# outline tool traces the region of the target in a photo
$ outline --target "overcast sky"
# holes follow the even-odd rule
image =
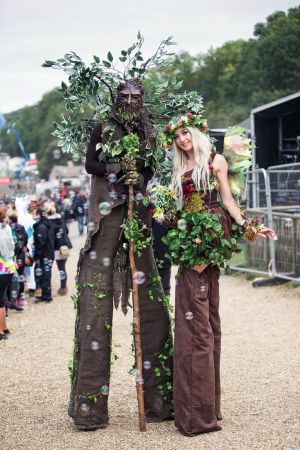
[[[45,59],[56,59],[63,56],[69,50],[75,51],[87,64],[94,53],[103,58],[109,49],[113,53],[129,46],[134,40],[139,29],[145,38],[144,50],[147,57],[151,54],[163,38],[171,35],[177,43],[175,51],[186,50],[193,55],[206,52],[210,47],[217,47],[230,40],[247,39],[253,35],[254,25],[265,20],[267,16],[277,10],[287,11],[291,7],[299,5],[299,1],[285,0],[205,0],[80,0],[0,0],[0,111],[6,113],[37,102],[43,94],[58,85],[63,77],[63,73],[52,69],[42,69],[41,65]]]

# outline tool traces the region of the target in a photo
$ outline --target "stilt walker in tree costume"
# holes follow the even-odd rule
[[[46,61],[43,66],[63,69],[69,76],[69,86],[63,82],[60,90],[65,99],[66,107],[72,112],[72,116],[55,125],[55,132],[63,151],[71,152],[75,159],[85,158],[84,152],[85,144],[89,141],[85,162],[87,172],[92,175],[89,211],[88,236],[78,262],[78,291],[73,300],[77,311],[73,359],[70,367],[72,385],[69,412],[78,428],[93,429],[108,425],[108,403],[110,374],[113,303],[117,306],[121,298],[122,308],[126,314],[129,286],[128,241],[134,243],[136,249],[135,262],[138,273],[138,286],[143,362],[143,373],[136,374],[144,389],[145,413],[148,421],[161,421],[172,417],[172,337],[168,303],[164,296],[153,255],[151,243],[151,218],[145,204],[147,183],[157,169],[159,160],[162,154],[160,142],[156,137],[162,123],[187,105],[194,105],[196,113],[201,106],[197,93],[173,94],[182,84],[175,79],[160,84],[147,77],[148,70],[161,67],[171,55],[166,49],[171,43],[170,37],[160,44],[155,54],[144,62],[141,52],[143,37],[138,33],[137,41],[126,50],[122,50],[119,60],[124,64],[123,72],[116,68],[112,53],[108,52],[106,61],[95,56],[91,67],[87,67],[75,53],[66,54],[64,58],[57,61]],[[128,209],[128,186],[134,186],[134,220],[127,223]],[[127,239],[127,249],[123,249]],[[134,153],[135,159],[129,158]]]

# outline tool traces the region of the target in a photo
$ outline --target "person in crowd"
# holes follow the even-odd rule
[[[17,289],[10,289],[10,308],[20,311],[23,310],[24,302],[24,290],[25,280],[24,271],[26,266],[26,262],[29,258],[27,245],[28,243],[28,237],[24,226],[18,223],[18,218],[16,210],[9,210],[7,214],[12,231],[13,238],[15,243],[15,257],[17,268],[16,276],[18,279],[18,285]]]
[[[6,220],[6,209],[2,206],[0,209],[0,340],[6,340],[10,333],[7,327],[5,306],[4,301],[5,292],[9,285],[12,279],[13,275],[16,271],[16,267],[14,259],[14,255],[15,247],[11,229],[9,225]]]
[[[40,208],[38,208],[37,213],[39,220],[33,225],[34,233],[34,241],[35,251],[34,258],[36,263],[35,270],[40,280],[41,292],[41,296],[36,296],[36,302],[51,302],[52,300],[51,278],[52,268],[54,257],[54,228],[52,223],[46,216],[45,212]]]
[[[36,196],[16,197],[16,207],[18,218],[18,223],[24,226],[27,235],[28,241],[27,245],[29,255],[32,259],[34,255],[33,230],[33,225],[35,221],[37,204],[38,204]],[[25,280],[28,291],[30,297],[40,294],[36,290],[36,283],[34,273],[34,266],[26,266],[24,270]]]
[[[81,190],[78,195],[77,193],[76,193],[73,198],[72,209],[76,220],[78,224],[79,235],[82,236],[84,231],[84,223],[86,211],[86,206],[87,200],[85,194],[83,190]]]
[[[66,264],[69,253],[69,249],[71,249],[72,245],[68,235],[68,230],[60,214],[57,213],[55,207],[51,206],[46,212],[49,220],[52,223],[54,232],[54,242],[55,258],[59,272],[60,278],[60,287],[58,290],[58,295],[66,295],[68,291],[67,286],[67,277]]]

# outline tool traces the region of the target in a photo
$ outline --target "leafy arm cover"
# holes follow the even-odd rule
[[[100,122],[94,129],[91,136],[86,155],[85,168],[88,174],[99,176],[104,176],[106,172],[106,163],[100,162],[98,158],[100,151],[96,150],[96,146],[100,141],[101,143],[102,126]]]

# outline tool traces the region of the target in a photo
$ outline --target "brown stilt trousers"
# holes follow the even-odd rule
[[[200,274],[192,269],[187,270],[179,277],[176,289],[175,312],[175,342],[174,365],[174,397],[175,423],[180,432],[188,436],[216,430],[217,424],[217,418],[221,420],[220,405],[220,361],[221,339],[221,327],[219,313],[219,277],[220,271],[218,266],[209,266]]]
[[[69,407],[69,413],[76,425],[89,427],[105,425],[108,421],[108,401],[110,374],[111,348],[111,332],[113,312],[113,262],[120,243],[121,225],[127,214],[127,208],[124,204],[112,209],[110,214],[102,219],[97,233],[93,236],[91,248],[86,252],[80,265],[77,316],[75,327],[74,350],[71,397]],[[148,292],[151,287],[151,275],[158,276],[151,245],[142,251],[142,255],[136,258],[137,270],[145,273],[145,282],[139,285],[139,294],[141,321],[141,333],[143,360],[147,361],[142,375],[144,384],[146,417],[150,420],[163,420],[171,416],[171,408],[169,402],[165,401],[159,390],[158,386],[172,381],[172,358],[167,358],[165,366],[169,369],[168,373],[162,369],[157,355],[167,353],[168,346],[172,346],[172,337],[168,312],[163,302],[163,292],[160,282],[153,300],[149,299]],[[157,376],[154,368],[160,368],[161,375]],[[109,257],[110,265],[106,264]]]

